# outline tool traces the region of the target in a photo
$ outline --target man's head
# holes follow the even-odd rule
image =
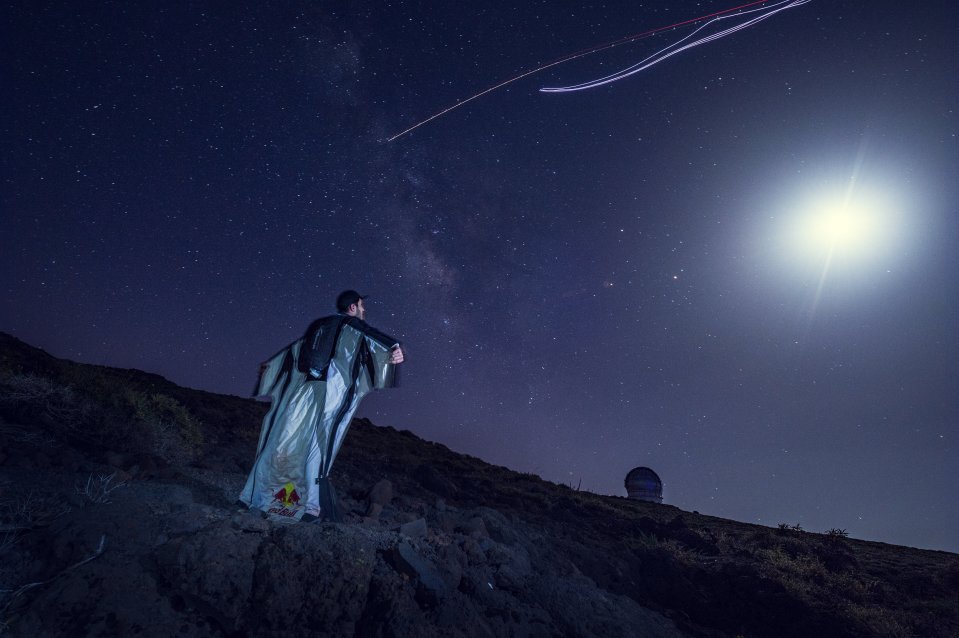
[[[362,320],[365,318],[365,310],[363,301],[366,297],[361,295],[354,290],[345,290],[338,295],[336,302],[336,306],[338,311],[347,315],[356,317]]]

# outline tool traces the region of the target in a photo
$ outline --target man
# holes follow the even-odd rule
[[[364,297],[351,289],[339,294],[336,302],[338,313],[314,321],[307,329],[304,337],[292,343],[263,364],[256,394],[271,396],[272,404],[263,421],[255,462],[239,500],[247,506],[265,511],[271,519],[289,521],[340,520],[335,492],[329,480],[329,472],[361,399],[372,390],[395,386],[395,365],[404,362],[404,354],[399,342],[365,323]]]

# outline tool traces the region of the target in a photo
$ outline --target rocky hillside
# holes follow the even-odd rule
[[[251,463],[264,405],[250,400],[185,389],[153,374],[63,362],[0,332],[0,630],[15,636],[268,636],[272,635],[385,636],[959,636],[959,559],[958,555],[849,539],[841,529],[827,534],[763,527],[681,511],[677,508],[578,491],[456,453],[408,433],[355,420],[333,474],[347,518],[345,524],[274,524],[234,504]]]

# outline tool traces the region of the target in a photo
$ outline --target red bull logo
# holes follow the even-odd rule
[[[292,507],[298,505],[300,497],[295,488],[295,485],[291,482],[287,482],[274,496],[275,500],[280,502],[287,507]]]
[[[295,517],[301,498],[292,482],[288,482],[273,494],[274,501],[272,506],[268,509],[268,513],[288,517]]]

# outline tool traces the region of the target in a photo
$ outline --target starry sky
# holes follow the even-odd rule
[[[0,328],[61,358],[152,371],[187,386],[248,397],[261,361],[295,338],[348,287],[369,295],[367,320],[407,345],[401,388],[367,397],[358,414],[503,466],[598,493],[624,495],[623,476],[636,465],[650,466],[663,478],[665,503],[761,525],[798,524],[810,531],[844,528],[854,537],[959,552],[959,447],[959,113],[959,13],[946,2],[814,0],[719,40],[690,49],[622,81],[582,92],[546,95],[538,88],[585,82],[627,67],[690,33],[701,21],[585,56],[510,83],[389,143],[390,136],[490,86],[578,51],[736,6],[716,0],[473,3],[353,1],[343,2],[137,3],[14,2],[2,6]],[[815,234],[811,220],[828,210],[856,211],[858,225],[842,236]]]

